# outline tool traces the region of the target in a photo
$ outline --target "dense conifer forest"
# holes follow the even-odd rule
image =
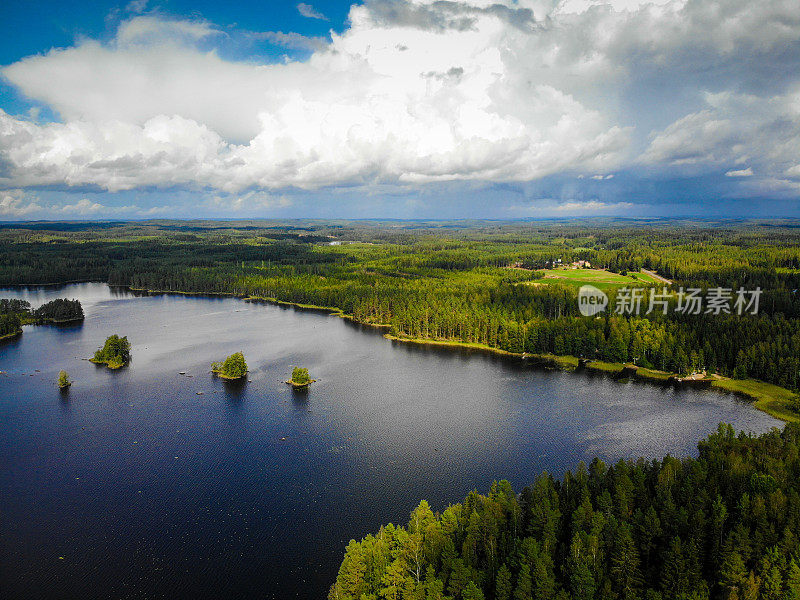
[[[9,337],[14,336],[22,332],[21,326],[23,317],[27,317],[30,313],[30,303],[24,300],[12,299],[0,299],[0,338]]]
[[[44,304],[32,312],[34,318],[40,321],[64,322],[69,321],[82,320],[84,316],[83,310],[79,300],[55,299]]]
[[[32,311],[29,301],[15,299],[0,299],[0,337],[10,336],[22,332],[21,325],[31,323],[60,323],[83,320],[84,316],[82,306],[78,300],[56,299],[46,303]]]
[[[9,314],[0,314],[0,337],[5,337],[15,335],[21,332],[21,321],[19,316],[13,312]]]
[[[581,356],[680,373],[701,369],[740,379],[756,378],[797,391],[800,384],[800,229],[794,221],[780,223],[655,222],[618,221],[475,223],[340,222],[232,223],[44,224],[19,225],[0,229],[0,285],[94,280],[149,290],[236,294],[339,309],[362,323],[385,324],[394,336],[473,343],[515,352]],[[758,315],[654,313],[647,315],[617,315],[608,310],[600,319],[579,316],[574,282],[549,276],[546,266],[580,261],[627,277],[647,268],[673,281],[673,287],[762,289]],[[607,288],[613,307],[620,285]],[[642,285],[642,281],[632,278],[631,285]]]
[[[789,424],[785,429],[756,437],[737,435],[728,424],[700,443],[698,459],[665,457],[662,461],[622,461],[609,467],[596,458],[587,468],[583,463],[559,481],[545,473],[517,495],[506,480],[494,484],[487,496],[472,491],[462,503],[449,506],[439,515],[424,501],[413,511],[406,527],[388,525],[358,542],[350,541],[329,600],[570,600],[612,599],[675,600],[733,599],[795,600],[800,598],[800,426]]]

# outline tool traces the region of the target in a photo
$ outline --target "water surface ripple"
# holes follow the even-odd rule
[[[0,345],[0,534],[0,596],[11,599],[204,598],[325,598],[348,540],[365,536],[386,522],[405,523],[410,510],[424,497],[439,511],[474,488],[485,491],[494,479],[507,478],[519,489],[545,469],[559,476],[581,460],[696,454],[696,443],[722,421],[759,433],[780,423],[745,403],[713,391],[675,390],[648,384],[616,382],[602,376],[543,371],[495,355],[397,344],[338,317],[234,299],[172,295],[140,296],[100,284],[79,284],[58,288],[0,290],[0,297],[25,297],[35,306],[55,297],[80,298],[87,316],[84,324],[64,327],[28,326],[21,337]],[[134,359],[128,368],[113,372],[84,360],[113,332],[130,337]],[[209,364],[241,349],[251,368],[249,380],[238,387],[210,377]],[[306,366],[317,381],[307,393],[294,392],[283,382],[294,365]],[[75,382],[65,396],[54,386],[59,369],[66,369]]]

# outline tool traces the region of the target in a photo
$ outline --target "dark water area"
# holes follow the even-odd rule
[[[81,325],[25,327],[22,337],[0,342],[0,574],[0,598],[139,598],[246,599],[325,598],[349,539],[362,537],[387,522],[405,523],[412,508],[424,497],[438,511],[475,489],[486,491],[494,479],[506,478],[519,490],[544,469],[558,476],[581,460],[696,455],[696,443],[724,421],[746,431],[763,432],[781,423],[732,396],[709,390],[681,390],[634,382],[620,382],[598,375],[550,372],[490,354],[410,345],[385,340],[379,333],[329,315],[226,298],[167,295],[142,296],[100,284],[80,284],[57,288],[0,290],[0,297],[23,297],[36,306],[55,297],[80,298],[87,318]],[[113,332],[130,337],[134,361],[127,368],[114,372],[84,360]],[[211,377],[209,364],[241,349],[251,369],[248,381],[236,386]],[[284,383],[294,365],[305,366],[318,381],[306,392],[296,392]],[[61,368],[75,381],[62,395],[54,382]]]

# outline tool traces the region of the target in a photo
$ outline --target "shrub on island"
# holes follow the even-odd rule
[[[63,390],[67,388],[72,385],[72,381],[69,378],[68,374],[63,369],[59,372],[57,384],[59,388]]]
[[[309,377],[308,368],[295,367],[292,372],[291,378],[286,382],[296,388],[306,387],[315,381]]]
[[[211,368],[212,372],[221,377],[228,380],[240,379],[246,376],[248,372],[248,367],[242,352],[241,351],[228,356],[224,362],[213,362]]]
[[[130,351],[131,347],[127,337],[120,337],[116,334],[107,338],[103,348],[98,349],[90,361],[99,364],[105,364],[111,369],[118,369],[127,364],[130,360]]]

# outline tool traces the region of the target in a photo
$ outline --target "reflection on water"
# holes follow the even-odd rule
[[[610,462],[625,457],[694,454],[697,441],[724,420],[744,429],[761,432],[778,423],[744,403],[718,393],[615,381],[601,376],[543,371],[493,354],[389,342],[376,330],[325,314],[219,297],[145,296],[96,284],[0,291],[0,297],[22,297],[35,306],[57,297],[80,298],[86,313],[84,324],[65,327],[29,326],[22,337],[0,343],[0,417],[4,432],[0,439],[0,576],[6,598],[192,597],[197,598],[324,598],[348,540],[368,534],[384,522],[403,522],[418,500],[425,497],[439,511],[474,488],[486,490],[495,478],[506,478],[519,488],[544,469],[557,474],[597,455]],[[134,360],[128,368],[114,372],[86,361],[112,332],[130,337]],[[241,349],[251,370],[246,380],[228,383],[209,374],[210,364]],[[307,367],[317,381],[304,391],[284,384],[294,365]],[[55,382],[61,368],[75,381],[66,394],[60,394]]]
[[[245,396],[247,384],[247,378],[243,378],[238,380],[222,380],[225,397],[231,404],[239,404]]]

